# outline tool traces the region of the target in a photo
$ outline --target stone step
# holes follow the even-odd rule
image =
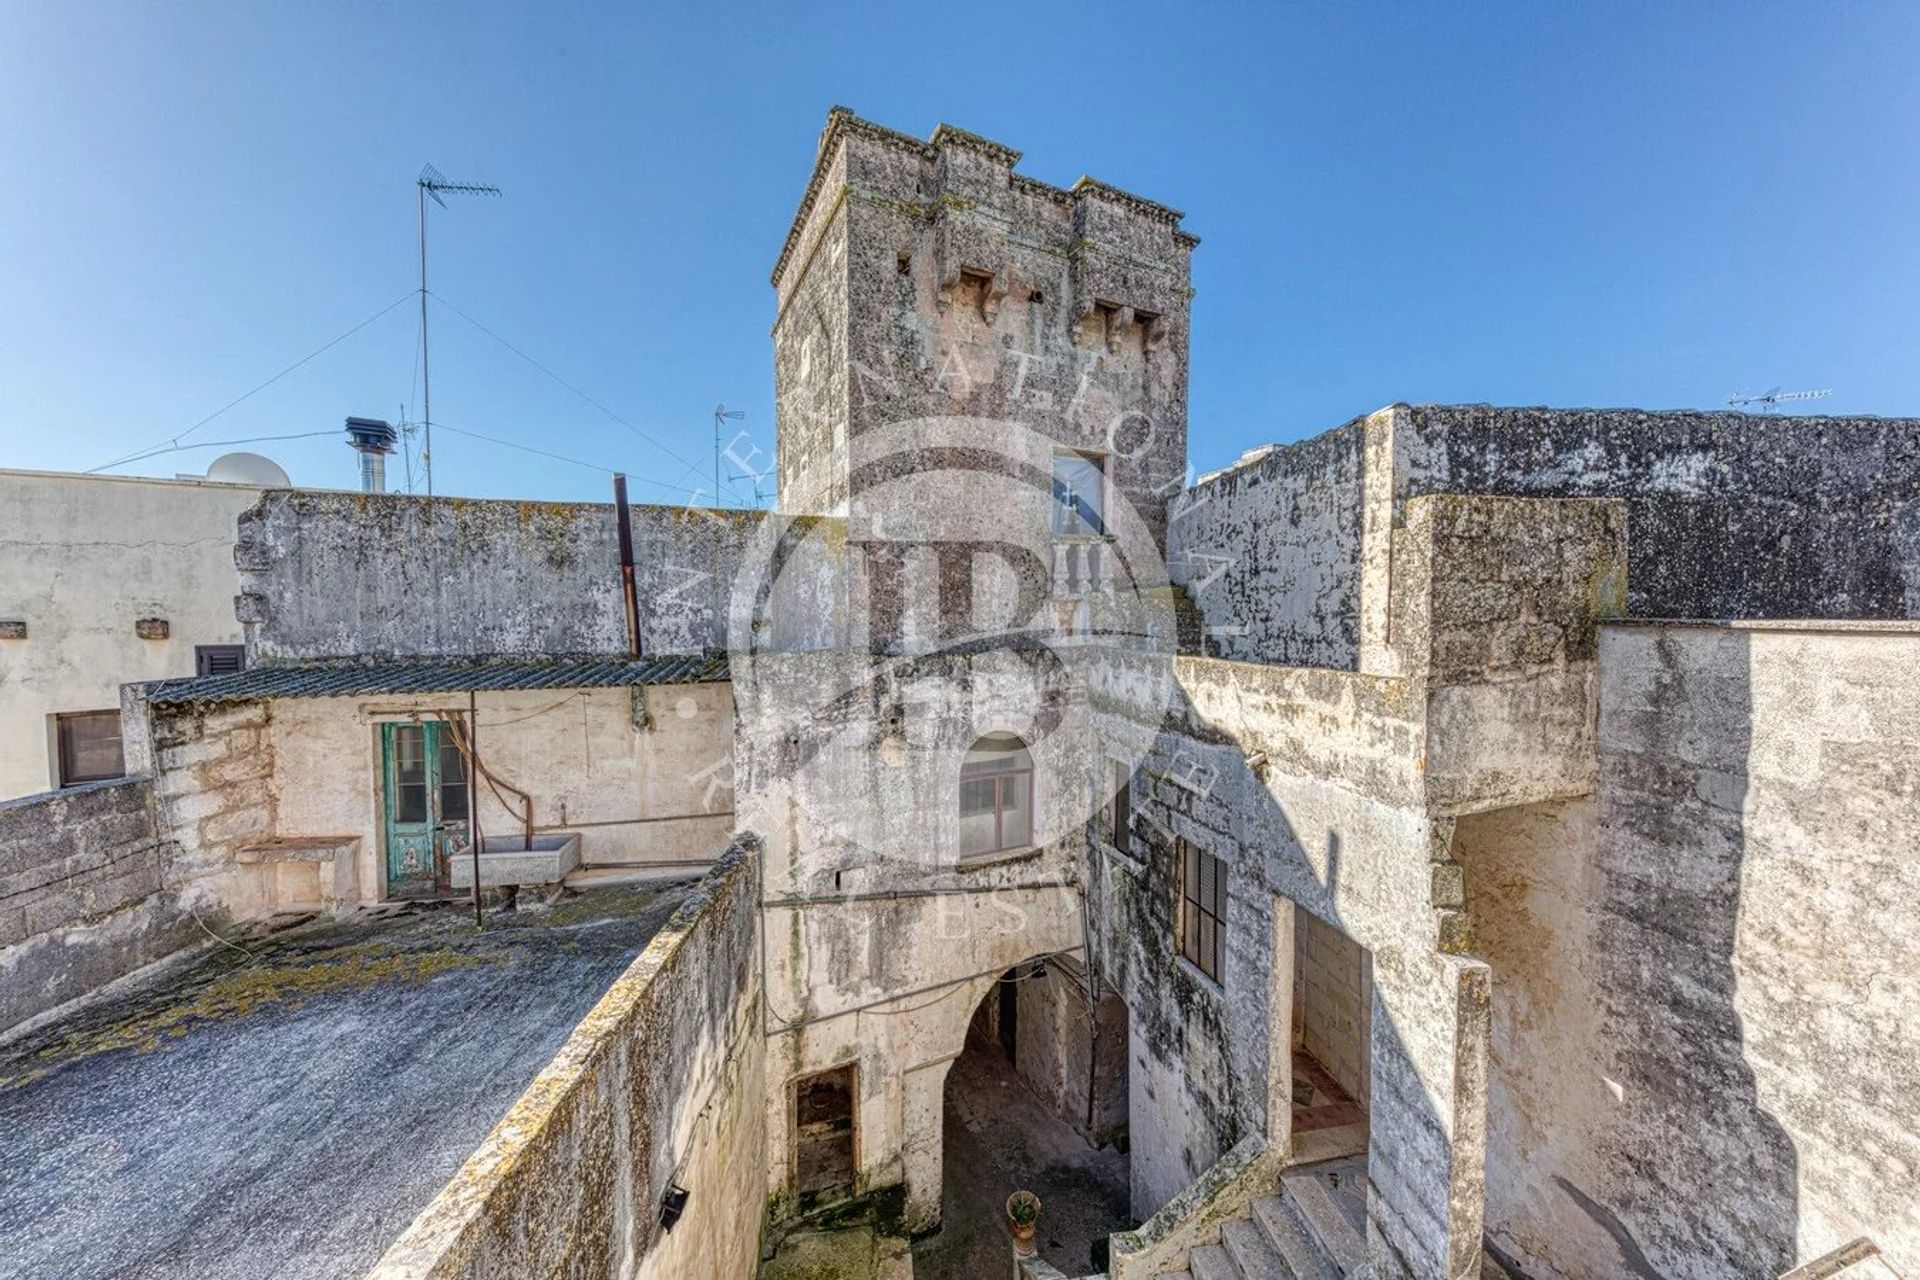
[[[1350,1275],[1361,1267],[1366,1259],[1365,1237],[1337,1201],[1332,1187],[1323,1175],[1296,1173],[1282,1176],[1283,1195],[1306,1228],[1319,1250],[1331,1260],[1341,1276]]]
[[[1779,1280],[1901,1280],[1899,1273],[1887,1262],[1871,1239],[1859,1238],[1819,1258],[1804,1264],[1781,1276]]]
[[[1198,1246],[1189,1252],[1188,1264],[1193,1280],[1255,1280],[1255,1278],[1244,1277],[1224,1248],[1216,1243]]]
[[[1294,1272],[1260,1228],[1252,1220],[1238,1219],[1224,1224],[1222,1231],[1222,1244],[1246,1280],[1298,1280]]]
[[[1339,1272],[1321,1253],[1310,1236],[1305,1226],[1279,1196],[1257,1197],[1252,1204],[1253,1221],[1289,1268],[1288,1274],[1298,1280],[1339,1280]]]

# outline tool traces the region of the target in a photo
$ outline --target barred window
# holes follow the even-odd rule
[[[1176,840],[1180,880],[1180,908],[1178,918],[1178,944],[1180,954],[1214,982],[1220,981],[1224,948],[1227,893],[1227,866],[1223,860],[1195,847],[1183,837]]]

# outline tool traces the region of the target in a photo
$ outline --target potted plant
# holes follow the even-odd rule
[[[1032,1256],[1037,1219],[1041,1202],[1033,1192],[1026,1190],[1017,1190],[1006,1201],[1006,1211],[1015,1245],[1016,1255],[1022,1257]]]

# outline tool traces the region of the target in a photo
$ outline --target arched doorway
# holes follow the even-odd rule
[[[1096,986],[1076,954],[1063,954],[1015,966],[989,987],[974,1010],[963,1050],[945,1075],[941,1231],[915,1244],[915,1280],[969,1280],[1007,1272],[1011,1248],[1003,1205],[1014,1190],[1032,1190],[1043,1202],[1035,1244],[1041,1257],[1071,1275],[1103,1270],[1105,1237],[1135,1225],[1129,1215],[1127,1144],[1127,1010],[1117,995]]]

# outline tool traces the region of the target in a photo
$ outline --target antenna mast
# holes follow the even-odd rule
[[[422,460],[427,496],[433,497],[430,381],[430,364],[428,347],[427,202],[429,197],[443,208],[447,207],[442,194],[473,195],[498,197],[503,194],[498,187],[488,184],[455,182],[447,178],[430,163],[423,167],[417,180],[419,211],[421,361],[423,405],[423,445]]]
[[[1757,405],[1761,412],[1770,412],[1781,402],[1806,401],[1824,398],[1833,394],[1831,389],[1808,390],[1787,392],[1777,386],[1765,392],[1756,394],[1738,391],[1727,399],[1729,406],[1742,409]]]
[[[715,492],[714,499],[716,507],[721,504],[721,438],[725,422],[729,420],[743,420],[746,416],[745,411],[737,410],[728,411],[723,403],[716,405],[713,416],[714,422],[714,472]]]

